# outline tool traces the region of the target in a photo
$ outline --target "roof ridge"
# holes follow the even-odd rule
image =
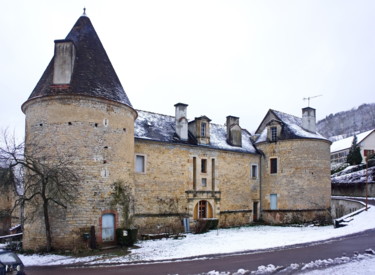
[[[294,117],[294,118],[301,119],[301,117],[295,116],[295,115],[280,111],[274,109],[270,109],[271,111],[282,114]]]
[[[138,112],[143,112],[153,114],[164,116],[169,116],[167,117],[175,118],[175,116],[165,114],[149,111],[138,109],[134,109]]]

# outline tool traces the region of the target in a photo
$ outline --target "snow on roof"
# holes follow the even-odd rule
[[[286,139],[301,138],[322,139],[327,140],[326,138],[321,135],[317,132],[316,133],[310,132],[306,130],[302,127],[302,118],[297,117],[286,113],[270,109],[270,113],[271,112],[283,123],[284,123],[285,128],[283,133]],[[256,142],[257,143],[263,142],[267,141],[267,128],[264,128]]]
[[[350,148],[352,144],[354,136],[352,136],[344,139],[333,142],[330,149],[331,151],[331,153],[341,151]],[[375,130],[375,129],[373,129],[356,135],[357,137],[357,144],[360,144],[367,136],[371,134],[371,132]]]
[[[166,115],[149,112],[147,111],[137,110],[138,114],[138,117],[135,122],[135,138],[164,142],[197,145],[190,141],[186,142],[181,141],[175,133],[175,117]],[[250,139],[251,136],[249,132],[243,129],[242,132],[242,147],[233,146],[227,143],[226,126],[210,123],[210,145],[198,145],[209,148],[216,149],[234,151],[248,153],[257,153],[257,152]]]

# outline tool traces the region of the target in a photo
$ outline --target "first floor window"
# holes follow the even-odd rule
[[[136,155],[136,160],[135,167],[136,165],[135,169],[137,173],[144,173],[145,171],[145,156],[141,155]]]
[[[202,159],[201,162],[201,172],[203,173],[207,173],[207,159]]]
[[[277,194],[270,194],[270,209],[273,210],[277,210],[278,206],[277,208]]]
[[[254,164],[252,164],[251,167],[251,176],[253,179],[257,179],[258,177],[258,165]]]
[[[276,174],[278,170],[278,167],[277,158],[271,158],[270,161],[270,173],[272,174]]]

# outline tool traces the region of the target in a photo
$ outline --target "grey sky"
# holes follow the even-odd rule
[[[134,108],[160,113],[174,115],[174,104],[178,102],[188,103],[188,119],[206,114],[215,123],[224,124],[226,115],[240,116],[240,125],[253,133],[269,108],[300,116],[302,107],[307,105],[304,97],[324,95],[311,100],[311,106],[317,109],[318,120],[332,113],[374,102],[375,72],[375,1],[316,0],[276,1],[122,1],[69,0],[59,1],[42,0],[26,1],[14,0],[10,1],[0,0],[1,5],[0,28],[1,45],[0,88],[0,128],[8,127],[19,136],[23,136],[24,116],[20,108],[27,99],[53,56],[54,39],[64,39],[86,6],[88,15],[98,34]]]

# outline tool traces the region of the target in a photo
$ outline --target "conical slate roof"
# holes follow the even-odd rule
[[[131,107],[132,106],[120,82],[100,40],[90,20],[87,16],[84,15],[79,18],[66,38],[74,43],[76,50],[76,56],[71,81],[69,85],[53,85],[54,57],[51,61],[30,96],[28,100],[35,98],[61,94],[90,96],[103,98],[125,104]]]

